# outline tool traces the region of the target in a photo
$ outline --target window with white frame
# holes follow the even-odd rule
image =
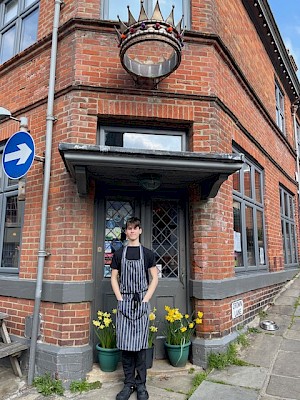
[[[154,129],[132,127],[100,126],[100,134],[99,141],[100,145],[145,150],[154,150],[177,151],[186,151],[186,135],[185,131],[174,130]]]
[[[235,267],[237,272],[248,272],[266,268],[267,263],[266,256],[266,246],[264,216],[263,191],[263,173],[262,169],[246,156],[243,168],[233,175],[233,210],[234,232],[234,247]]]
[[[113,0],[103,0],[102,13],[103,19],[110,20],[117,20],[119,15],[120,19],[125,22],[128,21],[128,12],[127,5],[129,5],[132,15],[138,20],[140,9],[141,0],[129,0],[125,2]],[[175,5],[174,11],[174,15],[175,25],[179,22],[183,14],[184,18],[183,26],[190,26],[189,20],[190,10],[190,4],[189,0],[173,0],[172,2],[166,1],[160,1],[159,4],[163,17],[166,19],[169,15],[172,9],[172,5]],[[144,0],[144,7],[147,14],[149,18],[151,18],[156,2],[156,0]]]
[[[5,0],[0,2],[0,65],[31,45],[36,42],[37,38],[39,9],[39,0]]]
[[[0,169],[0,222],[1,220],[0,229],[0,258],[1,262],[0,267],[0,273],[18,273],[19,267],[19,260],[21,241],[21,236],[24,212],[24,201],[18,201],[18,180],[10,180],[4,173],[2,167]],[[2,159],[1,148],[0,151],[0,162],[2,165]]]
[[[276,122],[280,130],[284,133],[285,133],[285,126],[284,107],[284,96],[278,84],[276,82],[275,84],[275,89],[276,109]]]
[[[284,258],[284,262],[285,266],[293,266],[297,265],[298,260],[297,256],[296,227],[295,221],[294,200],[294,196],[284,188],[280,187],[279,189],[280,201],[281,226],[282,232],[282,241]]]

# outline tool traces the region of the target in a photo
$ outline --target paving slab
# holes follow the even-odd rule
[[[284,333],[283,337],[287,339],[298,340],[300,340],[300,332],[296,330],[293,330],[289,329]]]
[[[174,376],[167,375],[163,375],[154,377],[149,377],[147,383],[147,387],[154,386],[163,389],[173,391],[180,393],[188,394],[192,386],[193,380],[195,374],[191,374],[185,373],[187,374],[182,374]]]
[[[230,385],[234,385],[242,387],[257,389],[262,389],[263,385],[268,373],[268,369],[262,367],[242,366],[231,366],[223,370],[215,370],[209,374],[208,380],[213,381],[220,381]]]
[[[293,330],[297,330],[300,334],[300,317],[294,317],[292,321],[289,329]],[[299,333],[299,337],[300,339],[300,335]]]
[[[189,399],[190,400],[257,400],[259,397],[259,392],[253,389],[244,388],[222,384],[210,382],[205,380],[195,391]]]
[[[300,340],[284,339],[283,340],[281,344],[280,349],[284,351],[288,351],[293,352],[300,353]]]
[[[298,298],[300,295],[300,289],[298,289],[293,287],[291,288],[290,288],[283,292],[284,297],[285,296],[288,296]]]
[[[287,315],[292,316],[294,313],[295,309],[293,305],[274,305],[268,310],[270,311],[266,313],[272,312],[272,314]],[[268,319],[268,316],[267,317]]]
[[[299,317],[300,317],[300,306],[297,306],[296,310],[295,311],[294,316]]]
[[[299,354],[294,352],[280,351],[279,352],[273,367],[272,374],[286,376],[293,377],[297,378],[300,377],[300,371]]]
[[[250,345],[241,351],[239,358],[255,366],[259,366],[269,368],[278,350],[279,350],[282,339],[281,337],[272,335],[268,335],[263,333],[252,334],[254,335],[251,338]]]
[[[279,376],[271,375],[269,383],[267,388],[266,393],[280,398],[285,400],[290,399],[296,400],[300,400],[300,378],[292,378],[284,376]]]
[[[283,294],[276,299],[274,303],[276,305],[292,305],[292,307],[295,303],[295,297],[287,296],[286,296]]]

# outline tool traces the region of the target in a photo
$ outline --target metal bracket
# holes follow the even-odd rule
[[[34,160],[41,162],[43,162],[44,164],[45,160],[45,157],[35,155]]]

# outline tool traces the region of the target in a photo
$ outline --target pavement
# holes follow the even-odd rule
[[[212,370],[205,379],[196,389],[193,385],[193,380],[198,372],[203,372],[202,368],[188,363],[184,368],[177,368],[170,366],[166,360],[155,360],[152,367],[148,372],[147,387],[151,399],[178,400],[239,400],[300,400],[300,273],[294,279],[287,284],[266,309],[247,326],[248,332],[249,345],[240,349],[238,358],[249,364],[245,366],[232,365],[222,370]],[[101,389],[96,389],[80,394],[73,394],[66,390],[64,397],[79,400],[115,400],[115,396],[123,386],[123,375],[121,365],[116,372],[106,373],[101,371],[96,363],[86,379],[90,382],[100,381],[102,385]],[[7,400],[21,399],[26,400],[41,400],[45,398],[32,387],[27,387],[26,378],[17,378],[9,367],[0,367],[0,400]],[[274,331],[263,330],[259,325],[261,320],[272,320],[278,325],[279,329]],[[61,400],[62,396],[48,396],[49,400]],[[134,393],[129,400],[136,400],[136,393]]]

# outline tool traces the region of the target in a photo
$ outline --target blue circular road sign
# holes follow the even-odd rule
[[[33,139],[29,133],[24,131],[19,131],[12,135],[7,142],[4,148],[3,152],[2,163],[3,169],[7,176],[12,179],[18,179],[25,175],[31,167],[34,159],[35,153],[35,145]]]

